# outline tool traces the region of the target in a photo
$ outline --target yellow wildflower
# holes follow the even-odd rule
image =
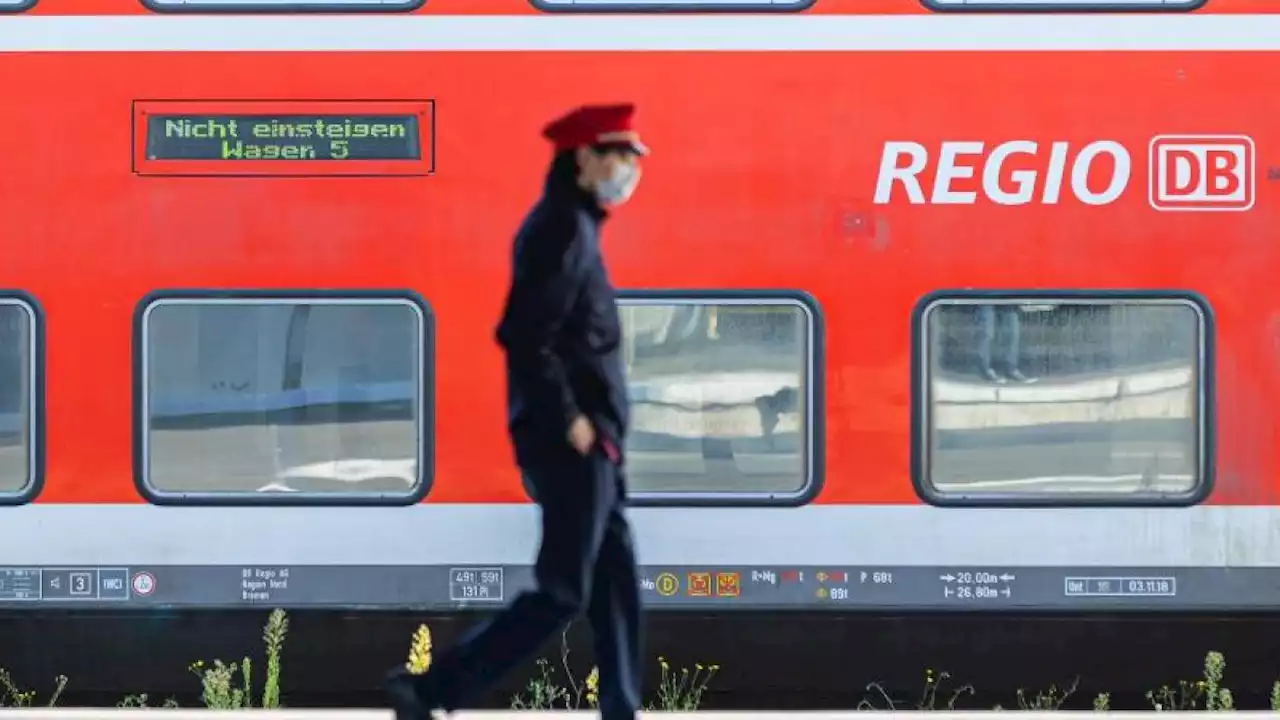
[[[586,692],[585,693],[586,699],[590,706],[595,707],[598,703],[599,698],[598,694],[599,676],[598,667],[593,667],[585,682]]]
[[[431,652],[432,645],[429,628],[423,623],[415,632],[412,637],[410,650],[406,667],[411,674],[424,674],[430,666],[432,657]]]

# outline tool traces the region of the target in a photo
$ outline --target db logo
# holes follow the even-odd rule
[[[1149,148],[1149,201],[1152,207],[1161,211],[1245,211],[1253,207],[1255,200],[1255,147],[1251,138],[1243,135],[1158,135],[1151,140]]]

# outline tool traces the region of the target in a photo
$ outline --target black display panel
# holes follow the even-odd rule
[[[417,116],[411,115],[331,115],[152,115],[147,118],[146,152],[148,160],[214,160],[218,161],[257,160],[307,161],[330,160],[420,160],[422,153]]]
[[[780,610],[818,611],[831,610],[1032,611],[1047,610],[1232,610],[1274,607],[1280,585],[1280,568],[1167,568],[995,567],[642,566],[642,599],[653,609]],[[0,567],[0,606],[10,608],[56,606],[171,607],[410,608],[440,611],[496,608],[532,585],[532,568],[525,566],[480,565],[454,566],[241,566]]]

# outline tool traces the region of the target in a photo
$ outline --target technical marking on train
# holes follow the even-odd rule
[[[1263,51],[1280,49],[1280,14],[1198,16],[1068,15],[995,16],[647,16],[622,18],[598,16],[538,16],[328,17],[23,16],[0,18],[0,52],[354,51],[976,51]]]

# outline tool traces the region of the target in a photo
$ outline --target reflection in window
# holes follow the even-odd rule
[[[990,301],[969,298],[939,301],[925,310],[925,342],[927,443],[926,482],[940,495],[974,498],[1102,495],[1139,498],[1186,496],[1203,481],[1202,371],[1205,325],[1201,309],[1188,301],[1171,299]]]
[[[0,298],[0,494],[11,495],[19,494],[30,487],[33,481],[34,449],[35,378],[36,366],[34,352],[35,314],[27,304],[12,298]]]
[[[152,491],[161,494],[212,494],[279,493],[407,495],[418,489],[422,456],[422,357],[424,318],[419,306],[402,299],[165,299],[150,304],[143,321],[145,478]]]
[[[747,301],[623,300],[622,311],[632,406],[632,425],[628,443],[629,487],[636,495],[687,497],[691,495],[793,497],[803,494],[810,484],[810,371],[813,319],[807,308],[795,301],[754,299]]]

